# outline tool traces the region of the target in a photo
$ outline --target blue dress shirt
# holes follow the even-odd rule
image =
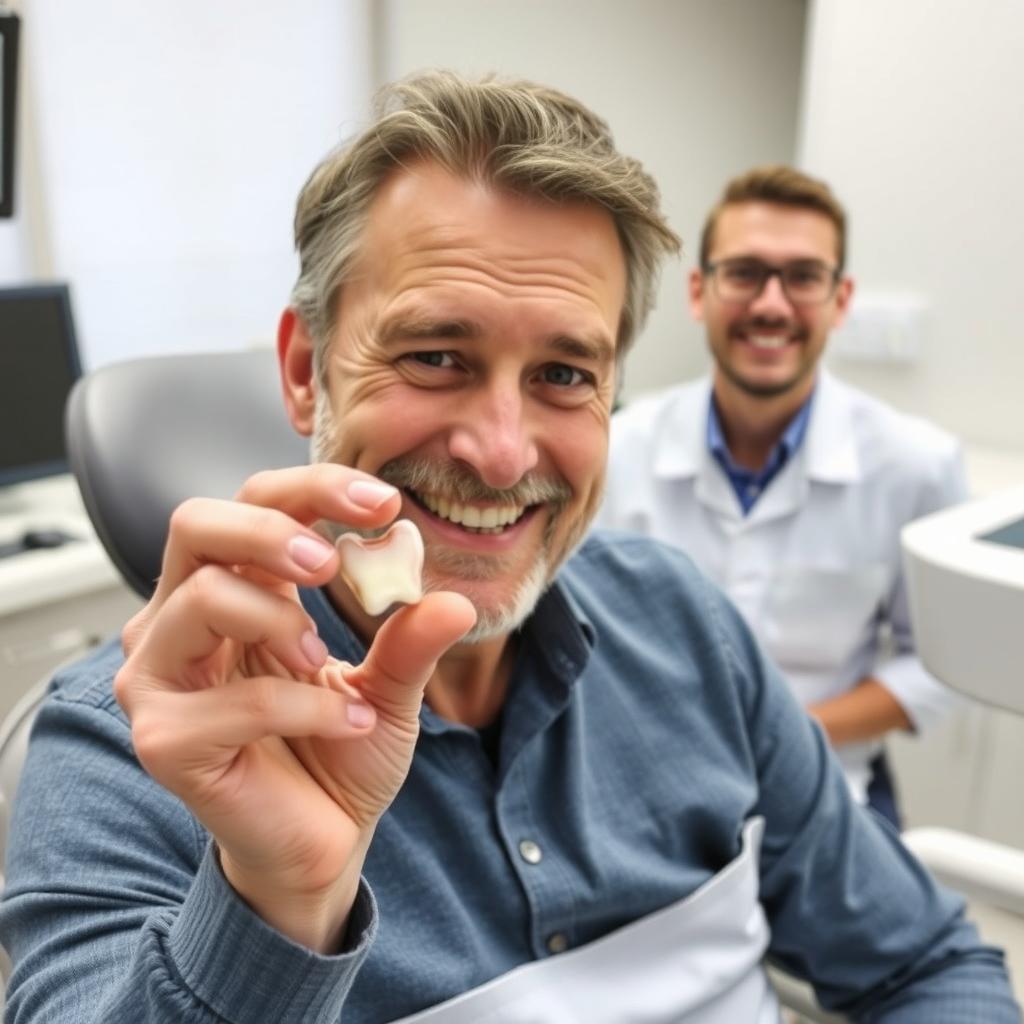
[[[764,466],[759,470],[753,471],[737,465],[733,460],[725,440],[713,395],[709,403],[706,439],[707,447],[726,474],[735,492],[744,514],[748,513],[771,481],[800,447],[807,430],[814,393],[810,396],[787,426],[781,438],[772,449]]]

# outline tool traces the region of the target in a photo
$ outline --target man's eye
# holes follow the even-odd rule
[[[570,387],[579,385],[588,381],[588,375],[573,367],[563,364],[553,364],[544,368],[543,373],[544,382],[560,387]]]
[[[760,268],[754,265],[741,265],[737,266],[730,266],[725,268],[725,274],[727,279],[733,282],[743,284],[748,284],[760,279],[761,273]]]
[[[442,351],[425,351],[411,353],[411,358],[415,361],[427,366],[438,368],[449,368],[455,365],[454,361],[450,353]]]
[[[826,275],[821,269],[814,267],[796,267],[791,268],[787,272],[787,276],[789,283],[799,286],[804,286],[818,284],[825,280]]]

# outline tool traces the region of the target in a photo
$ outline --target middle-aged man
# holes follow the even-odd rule
[[[953,438],[924,421],[903,415],[836,379],[818,366],[830,332],[844,321],[854,284],[845,272],[846,214],[827,185],[791,167],[772,165],[754,169],[730,181],[704,223],[699,267],[690,274],[690,310],[704,324],[714,365],[712,375],[637,399],[613,419],[606,502],[599,515],[602,525],[634,529],[683,548],[733,600],[800,700],[822,724],[843,765],[852,792],[899,826],[900,818],[881,742],[890,730],[921,730],[947,712],[958,699],[928,674],[915,655],[898,538],[905,523],[967,496],[959,446]]]
[[[767,955],[814,983],[822,999],[860,1021],[1018,1022],[1000,953],[980,943],[958,900],[938,889],[894,837],[855,805],[825,744],[727,602],[678,553],[645,539],[582,538],[600,498],[617,364],[649,308],[658,258],[675,248],[650,177],[614,148],[603,122],[572,99],[541,87],[431,73],[387,90],[375,123],[316,169],[300,196],[295,228],[302,270],[278,337],[287,410],[325,463],[254,476],[234,501],[191,500],[174,515],[156,596],[114,644],[62,675],[39,717],[18,797],[0,932],[13,961],[8,1019],[30,1022],[577,1022],[686,1021],[713,1024],[778,1021],[778,1008],[761,965]],[[312,525],[376,529],[404,515],[424,537],[426,598],[389,616],[369,617],[338,577],[338,556]]]

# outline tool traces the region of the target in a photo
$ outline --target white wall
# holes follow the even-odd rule
[[[923,356],[912,366],[871,365],[832,359],[838,372],[899,406],[926,415],[972,442],[1010,449],[1024,448],[1024,322],[1022,314],[1024,255],[1024,4],[1007,0],[815,0],[811,17],[799,156],[800,164],[830,181],[852,214],[851,266],[863,290],[903,288],[925,294],[931,307]]]
[[[608,120],[622,149],[640,158],[661,184],[667,213],[687,246],[682,262],[669,264],[663,278],[658,307],[628,363],[626,395],[698,373],[706,364],[703,334],[690,322],[684,307],[683,275],[696,256],[699,226],[726,179],[757,162],[794,158],[805,13],[804,0],[530,0],[381,0],[377,7],[378,76],[382,81],[428,66],[450,67],[469,72],[493,71],[538,79],[580,97]]]
[[[289,232],[296,193],[317,159],[366,114],[371,81],[367,0],[302,0],[285,6],[265,0],[179,0],[170,4],[140,3],[136,0],[33,0],[23,3],[23,81],[29,106],[22,136],[22,174],[17,184],[18,219],[0,228],[0,283],[50,276],[70,281],[85,359],[90,366],[126,356],[195,349],[239,347],[271,338],[297,269]]]

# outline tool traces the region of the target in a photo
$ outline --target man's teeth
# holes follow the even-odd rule
[[[748,340],[754,347],[764,349],[780,349],[786,346],[789,340],[786,336],[774,335],[749,335]]]
[[[418,494],[417,496],[424,506],[439,517],[469,529],[483,530],[498,533],[505,527],[514,523],[524,514],[525,507],[520,505],[489,506],[483,509],[470,505],[464,505],[442,496],[431,494]]]

